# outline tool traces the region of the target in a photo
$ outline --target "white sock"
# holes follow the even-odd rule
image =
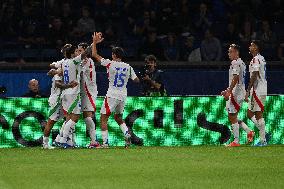
[[[102,134],[103,144],[108,144],[108,130],[104,130],[106,131],[101,131]]]
[[[258,129],[258,122],[255,117],[255,115],[251,118],[250,119],[256,126]]]
[[[234,136],[234,142],[239,143],[239,124],[237,123],[235,123],[231,125],[233,134]]]
[[[63,132],[63,137],[61,137],[60,142],[61,143],[66,143],[67,141],[68,136],[69,138],[70,132],[71,134],[73,129],[74,130],[76,123],[77,122],[75,122],[70,119],[65,125]]]
[[[126,136],[129,132],[128,133],[128,128],[125,123],[122,123],[120,126],[122,133],[123,131],[124,136]]]
[[[95,124],[92,118],[90,117],[88,117],[84,119],[89,132],[89,134],[91,139],[91,143],[95,143],[96,141],[96,129]]]
[[[241,120],[239,120],[240,125],[239,123],[240,126],[247,134],[251,131],[247,125]]]
[[[56,136],[55,142],[60,142],[60,138],[63,136],[63,132],[66,122],[65,120],[62,126],[61,126],[59,134]]]
[[[49,137],[47,137],[43,136],[43,145],[48,145],[49,141]]]
[[[265,133],[265,123],[264,118],[262,118],[258,120],[259,130],[260,141],[262,142],[266,142]]]
[[[60,136],[62,137],[63,136],[63,132],[66,124],[68,122],[66,121],[65,120],[60,130]]]

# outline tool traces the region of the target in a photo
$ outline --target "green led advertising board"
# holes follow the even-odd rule
[[[200,112],[204,113],[208,121],[223,124],[225,128],[229,131],[230,126],[227,118],[227,113],[225,109],[225,101],[221,96],[204,97],[187,96],[189,97],[128,97],[123,116],[131,127],[134,134],[143,140],[143,146],[182,146],[189,145],[220,144],[219,139],[221,133],[199,127],[197,123],[197,117]],[[5,99],[0,99],[0,148],[7,147],[35,146],[40,145],[43,129],[48,117],[48,99],[44,98],[35,99],[31,98],[9,98]],[[284,96],[267,96],[264,116],[266,123],[266,129],[272,136],[270,144],[284,144]],[[111,117],[108,123],[109,131],[109,141],[112,146],[124,146],[123,134],[111,115]],[[83,119],[80,119],[76,126],[76,143],[80,146],[85,147],[89,142],[89,138],[86,133],[86,127]],[[97,130],[97,137],[101,141],[101,134],[99,122],[100,110],[104,97],[98,97],[96,101],[97,110],[95,115]],[[247,123],[249,127],[256,131],[256,137],[258,137],[258,131],[251,121],[246,118],[247,103],[244,103],[238,117]],[[64,120],[60,120],[54,127],[52,132],[57,133]],[[240,139],[241,144],[246,142],[246,133],[242,131]]]

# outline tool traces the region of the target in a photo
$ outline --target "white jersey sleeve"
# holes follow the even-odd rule
[[[130,65],[130,78],[133,80],[138,77],[136,75],[134,71],[134,70]]]
[[[100,64],[101,62],[102,67],[103,66],[109,67],[110,65],[113,61],[110,61],[112,60],[102,58]]]
[[[57,61],[52,63],[52,66],[53,64],[55,68],[60,68],[65,59],[61,59],[63,60]]]

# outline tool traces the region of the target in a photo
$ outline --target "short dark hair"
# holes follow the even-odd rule
[[[67,50],[66,49],[72,46],[71,44],[65,44],[61,49],[61,53],[63,53]]]
[[[253,41],[251,43],[255,44],[258,48],[259,53],[260,52],[262,48],[262,45],[260,40],[252,40]]]
[[[81,43],[80,44],[79,42],[78,47],[82,47],[85,51],[88,46],[88,44],[83,42]]]
[[[66,57],[70,59],[72,54],[76,53],[75,52],[76,47],[72,45],[68,47],[67,46],[65,53],[66,51]]]
[[[236,44],[232,44],[231,43],[230,48],[233,48],[239,52],[240,50],[240,46]]]
[[[145,57],[145,62],[152,61],[154,61],[156,63],[157,62],[157,58],[153,55],[149,55]]]
[[[125,53],[123,49],[124,48],[118,47],[112,47],[112,53],[118,58],[122,59],[124,57]]]

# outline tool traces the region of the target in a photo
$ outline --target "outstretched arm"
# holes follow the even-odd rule
[[[103,41],[105,39],[103,38],[102,37],[102,33],[100,32],[94,32],[93,38],[92,51],[92,57],[96,59],[97,61],[101,62],[101,60],[103,57],[102,58],[99,54],[98,56],[96,45],[97,44]]]

